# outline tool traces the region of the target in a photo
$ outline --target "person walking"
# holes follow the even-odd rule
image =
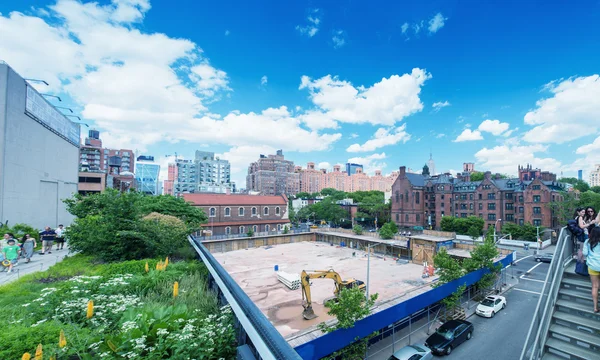
[[[56,235],[56,250],[62,250],[64,246],[65,240],[65,233],[66,229],[64,229],[62,224],[61,223],[55,231]]]
[[[53,230],[48,226],[46,226],[44,232],[43,230],[40,234],[40,239],[42,242],[42,250],[41,255],[43,255],[47,252],[49,254],[51,254],[52,246],[54,241],[56,237],[56,232]]]
[[[11,238],[6,241],[8,245],[3,248],[3,252],[5,259],[9,261],[9,264],[7,274],[11,273],[14,266],[18,264],[18,259],[20,251],[20,247],[16,243],[15,238]]]
[[[32,237],[28,234],[26,234],[22,239],[22,256],[26,258],[26,263],[29,263],[31,260],[32,255],[33,257],[34,250],[37,245],[36,239]]]
[[[585,255],[592,286],[592,297],[594,305],[594,312],[599,313],[598,304],[598,291],[600,287],[600,247],[597,245],[600,241],[600,227],[594,227],[589,235],[589,238],[585,242],[583,248],[583,255]]]

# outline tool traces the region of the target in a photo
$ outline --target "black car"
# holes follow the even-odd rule
[[[535,255],[535,261],[538,262],[544,262],[551,263],[551,262],[553,258],[553,254],[551,253],[539,253]]]
[[[449,320],[437,329],[435,333],[430,336],[425,342],[425,346],[431,349],[434,354],[438,355],[442,355],[444,354],[449,355],[452,351],[455,348],[463,342],[470,339],[474,330],[472,323],[464,320]]]

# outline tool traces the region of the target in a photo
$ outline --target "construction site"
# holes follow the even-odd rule
[[[359,286],[371,294],[379,294],[374,312],[380,311],[419,294],[429,290],[432,277],[423,277],[424,266],[398,257],[399,251],[372,252],[369,257],[362,240],[350,243],[307,241],[267,245],[223,252],[213,252],[214,256],[270,321],[292,346],[297,346],[321,335],[316,328],[317,324],[331,319],[324,304],[327,300],[332,298],[340,287]],[[303,292],[301,274],[303,270],[308,288],[309,300]],[[305,307],[310,300],[312,316],[306,316]],[[370,275],[367,280],[367,269]]]

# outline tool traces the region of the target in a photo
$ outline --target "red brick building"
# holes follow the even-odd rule
[[[284,226],[289,225],[288,210],[288,199],[285,195],[265,196],[257,195],[223,194],[195,193],[197,194],[183,194],[183,199],[195,206],[200,207],[208,217],[208,222],[202,225],[205,230],[211,230],[213,235],[246,234],[251,228],[255,232],[275,232],[283,230]]]
[[[527,167],[519,167],[520,178],[502,179],[486,171],[483,181],[470,181],[470,173],[466,171],[455,178],[449,174],[430,176],[407,173],[405,167],[400,167],[400,173],[392,187],[392,219],[400,226],[410,227],[415,226],[438,228],[442,217],[447,216],[461,217],[476,216],[483,218],[487,228],[498,222],[511,222],[521,225],[525,223],[550,228],[556,228],[560,226],[548,205],[551,201],[562,201],[563,197],[562,193],[565,189],[564,184],[558,183],[554,174]]]

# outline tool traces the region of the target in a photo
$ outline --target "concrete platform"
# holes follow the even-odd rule
[[[334,283],[332,279],[313,279],[311,287],[313,308],[318,318],[309,321],[302,318],[302,289],[291,290],[278,281],[274,268],[277,264],[280,270],[290,273],[299,273],[303,270],[324,270],[333,269],[341,275],[343,279],[354,278],[366,282],[367,264],[367,255],[365,251],[334,246],[327,243],[315,242],[300,242],[240,250],[213,254],[240,286],[285,338],[330,319],[323,304],[324,300],[333,297]],[[421,279],[423,267],[412,263],[400,265],[395,262],[393,258],[372,254],[370,264],[370,279],[369,290],[371,294],[379,293],[378,303],[387,303],[391,300],[417,288],[427,288],[431,278]]]

